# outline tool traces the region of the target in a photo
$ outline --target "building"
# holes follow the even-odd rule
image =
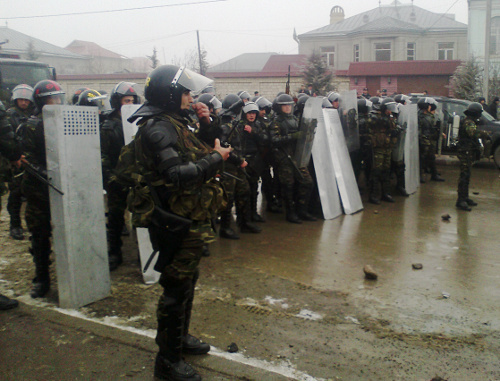
[[[468,47],[469,55],[477,58],[482,61],[484,60],[485,52],[485,40],[486,30],[485,30],[487,10],[487,0],[469,0],[468,3],[469,7],[468,34]],[[499,64],[500,66],[500,1],[492,1],[491,18],[490,47],[490,64],[495,64],[500,70]]]
[[[298,93],[301,85],[303,84],[302,73],[306,60],[306,55],[285,55],[274,53],[245,53],[215,66],[211,67],[206,74],[210,78],[214,79],[216,88],[217,96],[221,98],[230,93],[235,93],[241,90],[248,91],[252,96],[256,90],[262,96],[271,100],[275,98],[278,93],[285,91],[288,74],[290,67],[290,89],[292,93]]]
[[[304,55],[321,54],[329,66],[337,72],[347,71],[346,75],[350,77],[351,89],[361,90],[367,86],[370,93],[375,94],[377,90],[386,88],[389,92],[408,92],[408,82],[418,83],[418,88],[410,91],[428,90],[431,94],[442,95],[449,95],[448,83],[453,71],[442,71],[455,68],[460,61],[467,59],[467,25],[456,21],[454,15],[433,13],[409,3],[404,4],[397,0],[391,4],[383,6],[346,18],[343,9],[339,6],[333,7],[330,14],[330,25],[299,35],[299,53]],[[440,80],[436,83],[435,72],[439,72]],[[429,63],[424,66],[427,71],[423,73],[421,69],[424,62]],[[406,76],[415,76],[412,80],[402,79]],[[402,66],[394,61],[407,63]],[[448,77],[448,81],[441,78]]]

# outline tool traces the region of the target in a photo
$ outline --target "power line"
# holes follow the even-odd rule
[[[224,2],[228,0],[208,0],[206,1],[198,1],[187,3],[181,3],[162,5],[131,8],[112,10],[93,11],[58,14],[31,16],[2,17],[0,19],[4,20],[27,19],[39,18],[58,17],[64,16],[85,15],[94,14],[109,13],[130,11],[160,8],[180,6],[193,5],[204,4],[209,3]]]

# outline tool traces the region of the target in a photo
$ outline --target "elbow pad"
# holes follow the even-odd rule
[[[207,155],[197,162],[190,162],[179,164],[169,168],[167,171],[167,176],[171,184],[178,188],[188,188],[200,183],[205,182],[214,177],[222,160],[222,156],[218,152],[214,152],[208,155]]]

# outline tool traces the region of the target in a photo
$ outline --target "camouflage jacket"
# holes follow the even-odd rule
[[[9,121],[3,104],[0,102],[0,177],[0,182],[10,181],[11,175],[11,168],[10,161],[17,161],[21,155],[21,151],[18,142],[15,138],[15,135],[12,127]]]
[[[372,112],[366,122],[368,132],[371,138],[371,144],[374,148],[389,149],[393,148],[397,140],[397,127],[394,118],[390,116],[381,115],[377,113]]]
[[[120,114],[117,112],[110,113],[100,128],[101,156],[104,188],[106,187],[118,162],[119,155],[124,145],[124,138],[122,122]]]
[[[278,114],[273,121],[270,128],[270,137],[274,155],[276,160],[280,161],[284,159],[287,154],[293,157],[297,144],[298,134],[296,134],[299,130],[299,121],[295,116],[291,115]]]
[[[418,124],[419,138],[424,140],[435,141],[439,138],[439,130],[436,124],[436,119],[434,115],[430,113],[424,112],[420,112],[418,115]]]
[[[246,157],[255,155],[261,151],[263,141],[265,140],[265,132],[263,127],[259,121],[257,120],[252,123],[242,119],[241,119],[232,127],[236,130],[232,134],[230,130],[224,130],[224,136],[231,134],[231,138],[227,140],[235,150],[236,154]],[[250,126],[252,130],[250,133],[245,131],[246,124]]]
[[[204,182],[190,183],[181,188],[169,182],[164,176],[157,163],[157,153],[149,150],[143,140],[143,136],[157,123],[162,123],[165,129],[169,129],[169,133],[173,133],[178,137],[172,146],[182,162],[196,162],[212,152],[212,148],[198,139],[188,126],[188,120],[175,113],[165,112],[149,119],[141,120],[139,129],[133,141],[122,149],[116,169],[114,178],[123,185],[132,186],[128,198],[129,209],[133,214],[132,221],[135,226],[150,226],[155,204],[149,186],[153,186],[162,203],[161,207],[183,217],[196,221],[206,221],[216,216],[219,211],[225,208],[227,202],[225,194],[221,185],[215,178],[211,178]]]
[[[13,129],[16,133],[18,127],[23,123],[27,121],[32,113],[32,109],[30,107],[26,110],[22,110],[15,106],[10,108],[7,111],[7,116],[11,125]]]
[[[480,147],[479,138],[480,134],[477,128],[476,122],[471,118],[467,116],[466,118],[461,121],[459,128],[457,149],[460,151],[479,151]]]

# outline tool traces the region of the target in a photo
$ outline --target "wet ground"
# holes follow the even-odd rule
[[[268,215],[261,234],[244,234],[239,241],[221,240],[211,246],[212,255],[202,261],[191,331],[223,351],[234,341],[245,356],[294,370],[294,379],[393,380],[429,380],[436,376],[451,380],[500,380],[500,261],[498,243],[500,229],[500,173],[490,166],[472,169],[471,196],[480,204],[470,212],[459,211],[455,208],[458,167],[440,167],[445,183],[428,182],[409,198],[396,197],[396,204],[366,205],[364,211],[351,216],[297,225],[286,223],[283,215]],[[128,238],[125,264],[112,274],[112,296],[78,310],[86,316],[146,330],[155,328],[154,312],[161,287],[142,285],[133,238]],[[0,292],[31,302],[27,296],[33,271],[26,245],[7,238],[8,217],[3,213],[0,228],[2,251],[0,259]],[[378,274],[378,280],[371,281],[364,279],[363,268],[370,264]],[[44,300],[49,306],[58,303],[56,290]],[[414,270],[412,264],[422,264],[422,269]],[[441,219],[444,214],[450,214],[449,222]]]

